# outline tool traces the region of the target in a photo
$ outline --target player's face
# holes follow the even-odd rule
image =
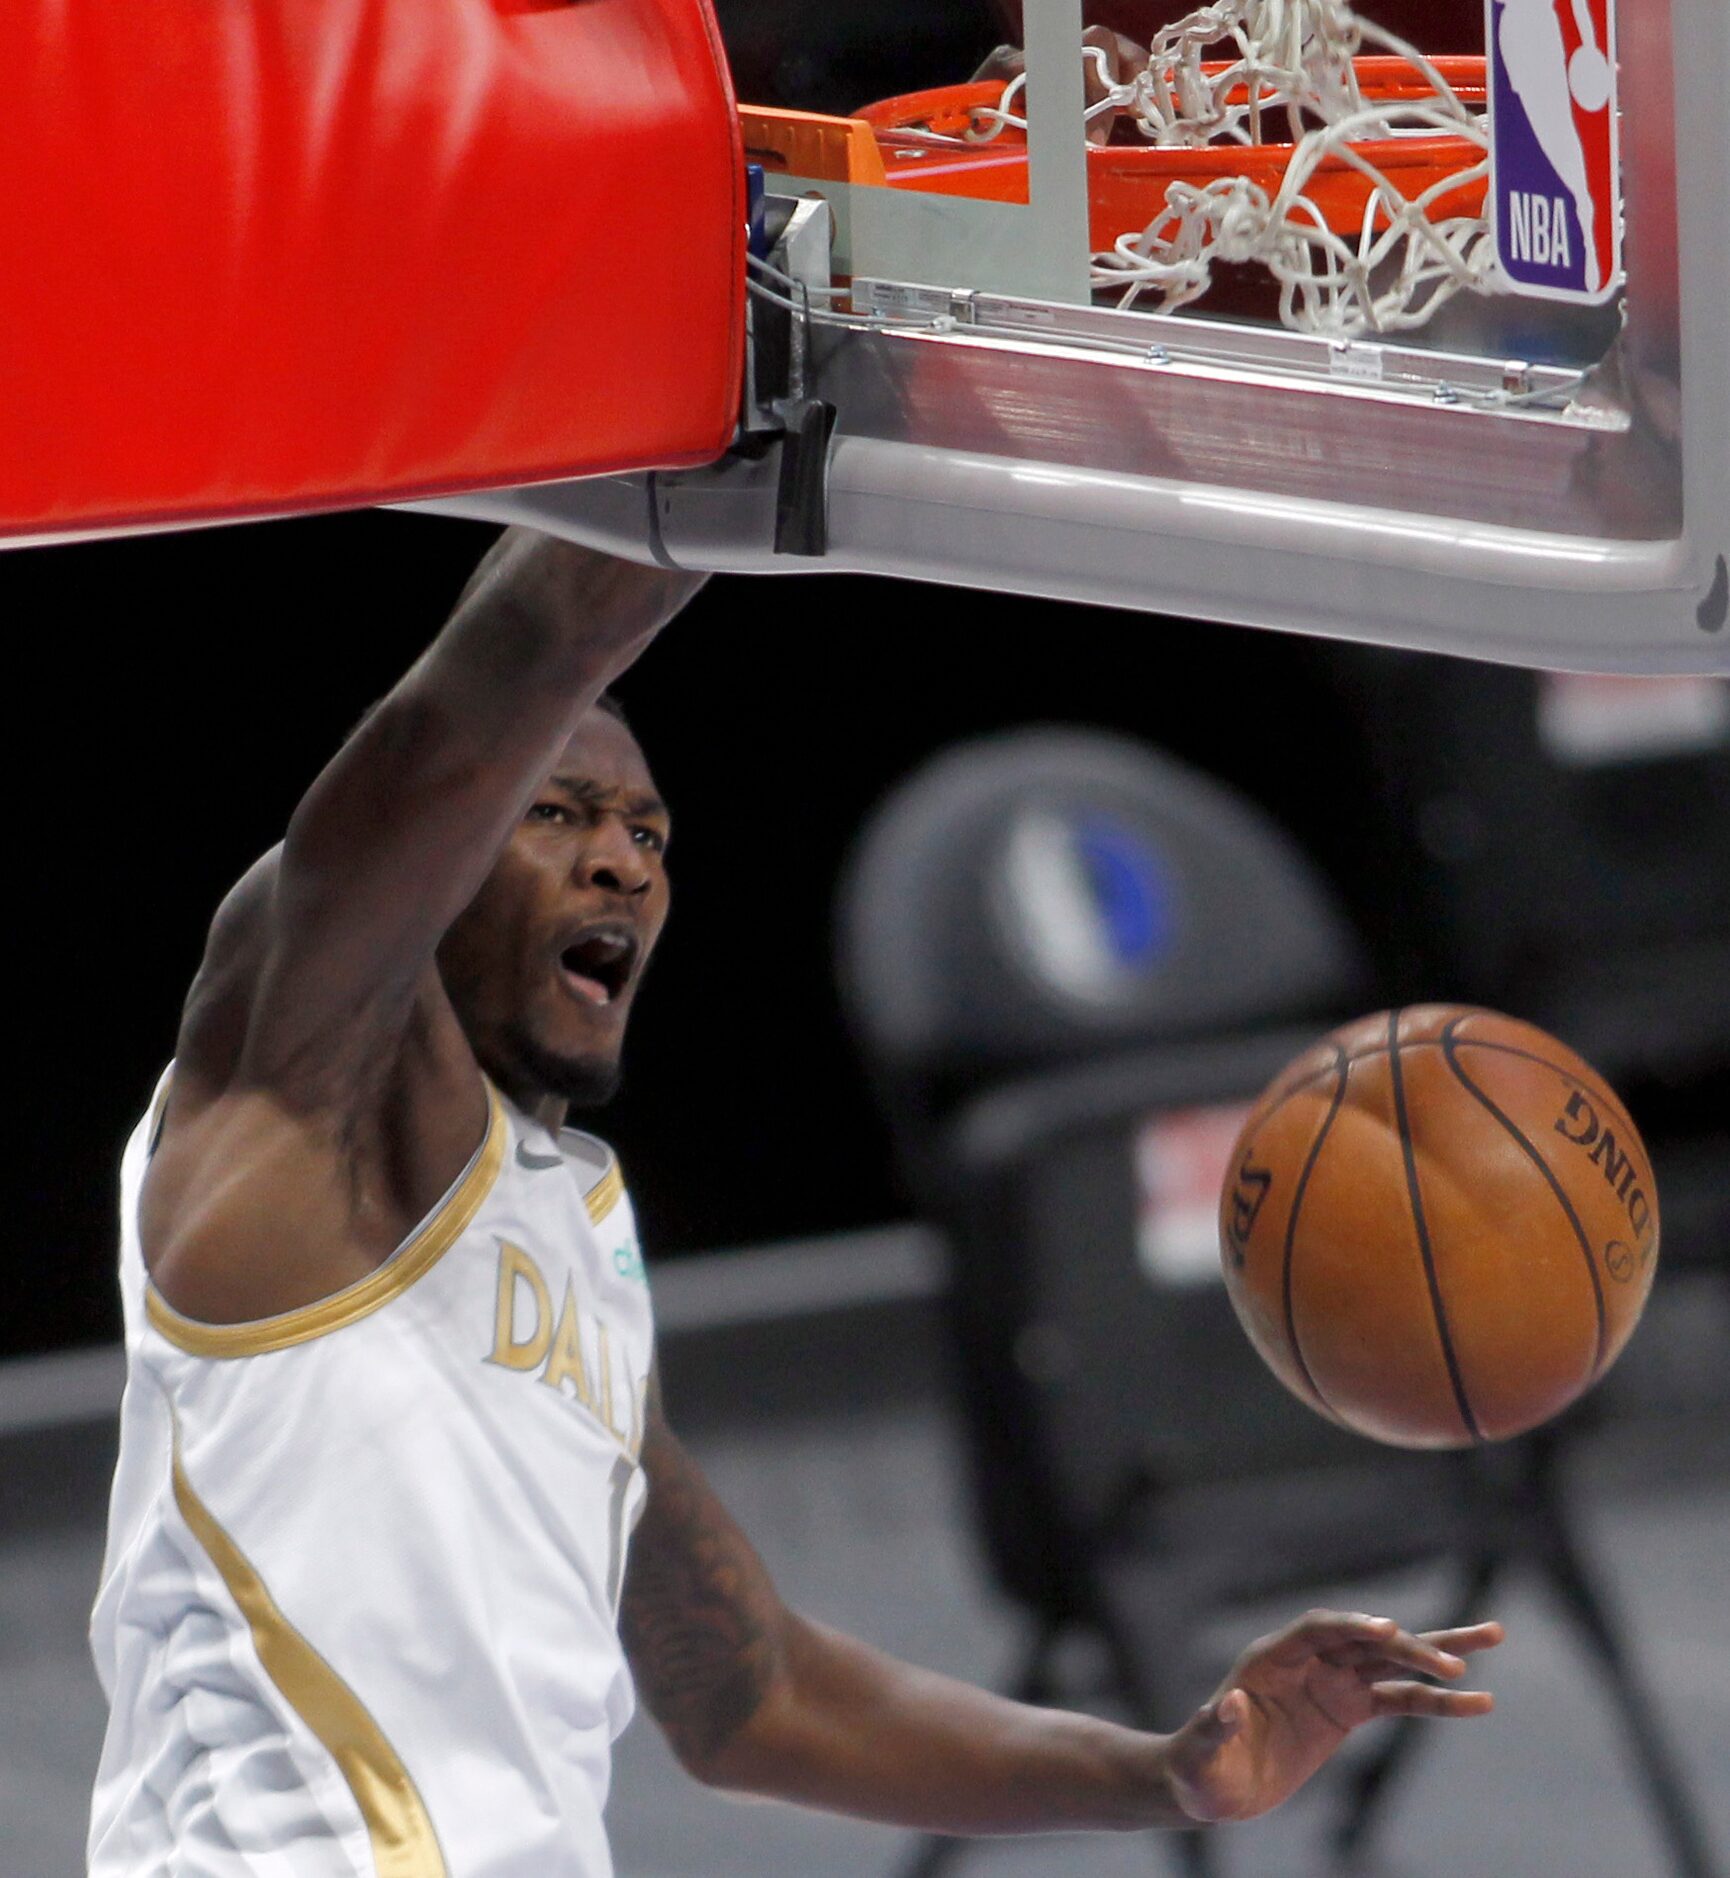
[[[593,710],[584,718],[475,899],[452,927],[439,951],[439,964],[451,1001],[484,1068],[511,1094],[524,1098],[552,1095],[584,1106],[605,1100],[616,1084],[625,1025],[644,968],[666,918],[670,896],[664,858],[670,824],[636,740],[624,724]]]

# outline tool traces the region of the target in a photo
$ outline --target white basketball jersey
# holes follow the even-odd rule
[[[360,1283],[306,1309],[240,1326],[206,1326],[181,1317],[151,1287],[140,1254],[136,1212],[153,1130],[142,1123],[124,1154],[121,1272],[129,1360],[107,1550],[91,1643],[111,1714],[94,1797],[89,1866],[97,1877],[603,1878],[612,1870],[602,1823],[612,1748],[634,1706],[615,1621],[627,1540],[646,1496],[639,1454],[652,1345],[650,1306],[630,1203],[609,1149],[571,1130],[556,1138],[490,1090],[487,1136],[452,1191],[388,1261]]]

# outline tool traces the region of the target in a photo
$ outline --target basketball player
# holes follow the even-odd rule
[[[438,639],[316,778],[278,846],[247,873],[219,910],[183,1015],[175,1063],[124,1156],[122,1274],[130,1371],[93,1649],[112,1710],[95,1796],[89,1859],[98,1878],[246,1874],[302,1878],[603,1878],[610,1751],[639,1691],[687,1769],[715,1786],[917,1827],[977,1834],[1157,1827],[1246,1818],[1283,1801],[1372,1716],[1478,1716],[1490,1696],[1444,1688],[1501,1635],[1494,1625],[1416,1638],[1371,1617],[1314,1613],[1246,1650],[1217,1696],[1170,1737],[1022,1706],[899,1664],[793,1613],[668,1426],[654,1382],[649,1304],[630,1206],[611,1154],[564,1119],[603,1100],[616,1080],[626,1023],[668,910],[668,818],[639,747],[604,692],[688,599],[696,581],[516,534],[488,555]]]
[[[1110,91],[1127,83],[1146,67],[1149,57],[1147,47],[1105,26],[1088,26],[1084,32],[1084,104],[1089,111],[1101,105]],[[972,75],[975,82],[996,81],[1007,83],[1025,71],[1025,53],[1019,44],[1004,44],[994,49]],[[1118,110],[1103,111],[1087,120],[1085,133],[1090,143],[1110,143]]]

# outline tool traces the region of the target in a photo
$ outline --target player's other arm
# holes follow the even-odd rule
[[[1488,1711],[1490,1697],[1415,1679],[1463,1675],[1462,1655],[1500,1641],[1496,1625],[1411,1638],[1386,1619],[1318,1612],[1250,1647],[1214,1699],[1173,1736],[1144,1734],[1089,1717],[1022,1705],[900,1662],[791,1612],[778,1597],[763,1565],[653,1405],[644,1455],[651,1497],[634,1541],[620,1626],[642,1697],[688,1770],[710,1785],[917,1829],[978,1835],[1085,1829],[1132,1830],[1250,1817],[1279,1803],[1328,1759],[1353,1728],[1377,1715],[1465,1716]]]

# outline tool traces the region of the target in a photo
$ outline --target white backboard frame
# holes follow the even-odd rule
[[[1730,673],[1730,232],[1730,10],[1689,0],[1619,0],[1629,312],[1611,364],[1574,411],[1475,408],[1438,359],[1432,383],[1397,381],[1385,347],[1353,360],[1315,340],[1126,315],[1151,336],[1138,359],[1085,306],[1086,151],[1081,136],[1080,0],[1028,0],[1029,200],[1026,208],[833,187],[849,272],[876,255],[934,254],[942,228],[961,229],[1008,272],[957,250],[924,277],[952,299],[947,330],[812,330],[810,386],[836,405],[826,555],[818,561],[773,552],[777,455],[739,456],[707,470],[464,497],[439,508],[528,522],[640,557],[759,572],[860,570],[1422,648],[1565,670]],[[1074,125],[1067,138],[1038,132],[1056,121]]]

